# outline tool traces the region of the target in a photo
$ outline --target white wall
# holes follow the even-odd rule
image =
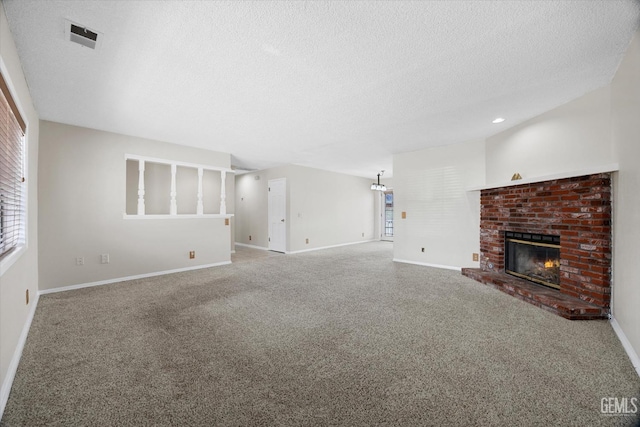
[[[42,121],[40,125],[41,148],[39,170],[40,210],[39,260],[40,286],[41,290],[115,279],[129,276],[218,263],[230,261],[231,231],[230,226],[224,226],[224,218],[172,219],[122,219],[126,209],[126,168],[125,154],[134,154],[172,160],[230,168],[230,154],[221,153],[50,122]],[[100,254],[110,254],[110,264],[100,264]],[[76,257],[84,257],[84,266],[77,266],[75,262]],[[187,256],[191,250],[196,250],[196,258],[192,260]]]
[[[29,92],[2,5],[0,3],[0,60],[4,77],[10,87],[14,99],[27,123],[26,145],[27,149],[27,172],[26,181],[28,194],[27,205],[27,250],[0,278],[0,418],[4,409],[18,361],[29,320],[37,300],[38,280],[38,169],[39,127],[38,116],[33,106]],[[28,289],[32,301],[27,306],[25,295]]]
[[[395,229],[394,244],[394,259],[407,262],[450,267],[478,267],[478,262],[472,261],[472,253],[479,253],[479,192],[468,192],[466,189],[484,184],[485,170],[484,166],[485,146],[484,141],[473,141],[465,143],[432,148],[415,152],[394,155],[394,174],[393,179],[395,203],[394,208]],[[406,212],[406,219],[401,218],[401,212]],[[424,246],[426,252],[420,252]]]
[[[509,182],[514,173],[519,173],[524,179],[580,170],[609,164],[613,162],[612,151],[610,144],[610,92],[607,86],[516,126],[487,139],[486,154],[486,184],[492,184]]]
[[[640,355],[640,283],[638,267],[640,256],[640,32],[637,32],[625,56],[611,85],[612,101],[612,137],[614,157],[619,164],[619,173],[614,177],[613,262],[613,315],[633,348],[636,355]],[[640,366],[635,367],[640,374]]]
[[[236,242],[268,248],[268,223],[267,188],[269,179],[287,178],[287,251],[291,252],[370,240],[374,239],[374,211],[375,205],[374,192],[370,190],[370,180],[363,178],[293,165],[240,175],[236,179]]]

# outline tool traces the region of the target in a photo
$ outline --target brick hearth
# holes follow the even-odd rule
[[[463,274],[569,319],[585,319],[602,318],[608,316],[610,301],[611,245],[611,175],[606,173],[571,178],[482,190],[481,196],[480,251],[480,269],[463,269]],[[504,231],[544,234],[560,236],[560,289],[556,290],[507,275],[504,271]]]

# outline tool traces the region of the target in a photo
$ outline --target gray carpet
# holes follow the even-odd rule
[[[48,295],[41,297],[2,422],[2,426],[173,425],[273,426],[282,425],[408,425],[528,425],[633,425],[638,419],[600,415],[601,398],[640,396],[640,381],[607,321],[568,321],[462,276],[459,272],[393,263],[391,243],[379,242],[301,254],[263,257],[226,266]]]

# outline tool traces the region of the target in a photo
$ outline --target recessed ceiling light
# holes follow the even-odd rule
[[[501,117],[499,117],[495,119],[491,122],[495,124],[501,123],[505,121],[505,119]]]

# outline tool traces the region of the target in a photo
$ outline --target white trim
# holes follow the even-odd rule
[[[225,171],[221,171],[221,184],[220,205],[220,214],[226,214],[227,212],[226,201],[226,173]]]
[[[248,244],[243,243],[235,242],[235,245],[238,246],[251,248],[261,250],[268,250],[268,248],[254,245]]]
[[[136,275],[87,283],[73,285],[50,289],[42,290],[38,293],[42,295],[90,287],[98,286],[115,283],[133,280],[164,275],[188,271],[208,268],[232,264],[231,261],[224,261],[222,262],[202,265],[155,272]]]
[[[217,218],[230,218],[234,216],[234,214],[179,214],[175,215],[167,214],[142,214],[144,215],[127,214],[123,214],[123,219],[128,220],[134,219],[137,220],[160,219],[191,219],[210,218],[208,219]]]
[[[630,360],[639,377],[640,375],[640,358],[633,347],[620,326],[615,317],[610,317],[610,323],[614,331],[618,337]]]
[[[135,160],[163,164],[174,165],[183,167],[196,168],[201,168],[205,170],[210,170],[231,173],[235,173],[234,169],[213,166],[209,165],[193,163],[170,160],[157,158],[152,157],[125,153],[125,160]]]
[[[4,275],[19,258],[26,252],[27,248],[26,244],[21,244],[7,255],[0,261],[0,277]]]
[[[327,249],[340,247],[347,246],[364,243],[373,242],[378,240],[373,239],[369,240],[354,242],[347,243],[328,246],[314,248],[295,251],[288,251],[284,253],[286,254],[295,254],[308,252]]]
[[[549,175],[523,179],[501,183],[479,186],[466,189],[468,192],[507,187],[525,184],[536,183],[554,180],[570,178],[601,173],[605,173],[619,171],[619,166],[617,162],[612,164],[604,165],[571,172],[566,172]]]
[[[394,258],[393,261],[396,262],[424,266],[457,271],[461,271],[461,267],[444,265],[428,263],[419,262]]]
[[[22,354],[23,349],[34,317],[39,299],[39,293],[36,293],[35,297],[31,302],[31,306],[26,321],[23,326],[19,339],[8,367],[7,372],[0,391],[0,419],[1,419],[7,404],[12,385],[15,377]]]
[[[379,241],[377,240],[373,239],[369,240],[333,245],[315,248],[301,250],[295,251],[287,251],[283,253],[287,254],[295,254],[314,251],[327,249],[358,244]],[[235,242],[235,245],[238,246],[256,249],[261,250],[268,250],[270,248],[253,245],[243,243]]]

